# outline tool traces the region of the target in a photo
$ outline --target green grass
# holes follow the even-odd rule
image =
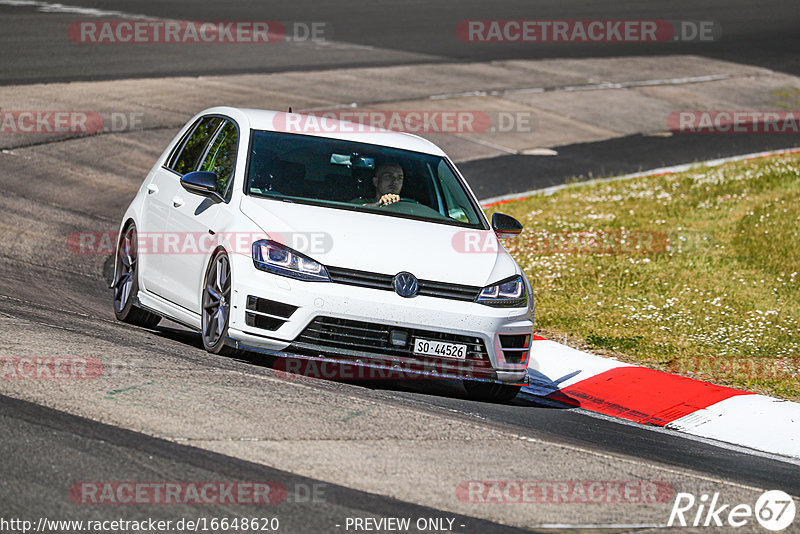
[[[526,227],[521,238],[504,242],[531,279],[536,301],[536,327],[539,332],[561,342],[566,336],[570,344],[630,362],[735,387],[800,401],[800,162],[797,154],[729,164],[713,168],[698,168],[677,174],[569,187],[549,196],[541,195],[491,208],[517,217]]]

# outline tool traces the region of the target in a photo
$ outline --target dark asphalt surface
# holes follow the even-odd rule
[[[588,415],[581,411],[545,404],[534,396],[520,395],[512,405],[480,404],[464,400],[454,385],[440,384],[424,393],[418,389],[413,395],[410,390],[399,395],[412,395],[417,401],[421,398],[430,405],[456,410],[469,406],[470,410],[505,428],[513,427],[522,434],[613,454],[633,456],[755,486],[780,488],[793,495],[800,493],[800,466],[764,458],[690,439],[673,432],[658,432],[641,426]]]
[[[306,0],[288,3],[255,3],[245,0],[225,2],[178,0],[163,2],[152,0],[121,1],[82,0],[72,5],[173,20],[274,20],[290,28],[293,23],[325,23],[325,36],[336,42],[370,48],[315,47],[303,42],[256,45],[220,44],[167,45],[163,44],[80,44],[68,38],[69,24],[84,20],[114,20],[121,17],[57,12],[42,13],[36,6],[11,6],[0,4],[0,84],[8,84],[186,75],[249,73],[389,65],[420,62],[485,61],[511,59],[614,57],[618,56],[691,54],[760,66],[792,74],[800,74],[800,11],[792,0],[770,0],[756,4],[744,0],[620,2],[590,3],[576,0],[528,2],[521,0],[493,2],[449,0],[440,2],[382,2],[348,1],[329,4]],[[749,134],[703,135],[681,134],[669,138],[635,135],[606,141],[563,146],[556,157],[504,156],[460,164],[479,199],[558,184],[572,177],[598,177],[745,153],[800,146],[800,134]],[[712,21],[723,30],[714,42],[612,43],[463,43],[454,31],[460,20],[503,19],[651,19],[677,21]]]
[[[41,517],[59,521],[120,519],[131,521],[155,520],[176,522],[183,518],[192,522],[202,518],[259,518],[259,528],[272,518],[278,518],[281,532],[328,532],[338,530],[335,525],[344,525],[347,517],[376,517],[450,518],[464,532],[484,533],[519,532],[523,530],[429,508],[326,483],[265,466],[154,438],[0,395],[0,430],[5,438],[0,441],[0,456],[14,461],[3,461],[2,478],[5,487],[14,491],[3,491],[2,517],[29,520],[36,524]],[[247,503],[251,496],[243,497],[244,504],[195,504],[190,497],[186,503],[136,504],[98,504],[81,502],[80,483],[96,483],[104,481],[152,483],[167,482],[184,482],[201,484],[205,482],[273,483],[285,490],[284,498],[276,497],[276,502],[253,504]]]
[[[523,192],[561,184],[574,178],[581,180],[614,176],[681,164],[772,150],[800,147],[800,134],[685,134],[677,133],[669,137],[634,135],[591,143],[582,143],[557,147],[557,156],[530,156],[512,155],[462,162],[458,166],[479,199]]]
[[[278,21],[284,24],[325,22],[325,36],[335,41],[391,50],[397,53],[386,55],[372,49],[353,54],[344,50],[309,50],[302,45],[284,43],[260,45],[81,44],[68,39],[69,23],[93,18],[80,14],[40,13],[33,7],[13,7],[0,4],[0,49],[4,50],[0,68],[0,83],[24,83],[162,76],[282,71],[345,66],[367,66],[436,61],[485,61],[501,59],[580,58],[645,55],[693,54],[761,66],[788,73],[800,74],[800,11],[793,0],[769,0],[755,3],[747,0],[676,1],[660,0],[652,1],[586,2],[582,0],[507,0],[492,2],[477,0],[449,0],[432,3],[422,0],[381,2],[354,0],[327,3],[310,0],[274,3],[233,0],[224,2],[183,0],[135,0],[131,1],[83,0],[67,4],[175,20],[222,21]],[[455,35],[458,22],[473,19],[602,20],[635,19],[682,21],[713,21],[722,30],[719,39],[713,42],[615,43],[464,43]],[[101,16],[100,20],[113,20],[119,17]]]
[[[644,459],[758,487],[779,488],[793,495],[800,495],[800,467],[795,464],[749,454],[741,448],[729,448],[687,437],[677,432],[650,428],[576,410],[529,394],[522,394],[509,405],[478,402],[467,399],[464,390],[458,382],[442,380],[396,382],[386,381],[352,381],[343,383],[354,384],[388,396],[400,402],[408,401],[425,406],[476,416],[503,429],[521,435],[617,455]],[[237,359],[262,367],[272,368],[275,359],[259,354],[245,354]],[[189,341],[180,331],[161,329],[171,339]],[[199,337],[193,334],[188,339],[194,339]]]

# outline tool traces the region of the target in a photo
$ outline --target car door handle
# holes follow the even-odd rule
[[[159,190],[158,186],[156,184],[152,183],[147,186],[148,194],[157,193]]]
[[[179,207],[183,205],[184,204],[184,200],[181,197],[175,196],[172,200],[174,207]]]

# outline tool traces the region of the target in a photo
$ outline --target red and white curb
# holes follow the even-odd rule
[[[528,372],[529,383],[522,391],[553,401],[641,424],[663,427],[700,437],[724,442],[781,456],[800,458],[800,403],[786,401],[612,360],[581,351],[534,335]]]

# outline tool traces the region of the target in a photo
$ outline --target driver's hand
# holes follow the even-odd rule
[[[396,194],[384,194],[379,200],[378,205],[388,205],[400,201],[400,196]]]

